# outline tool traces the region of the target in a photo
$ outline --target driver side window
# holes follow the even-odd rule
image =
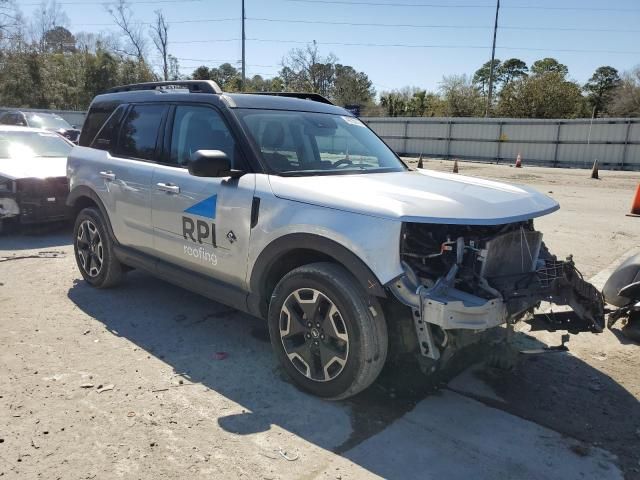
[[[198,150],[220,150],[227,154],[231,162],[231,166],[235,169],[243,167],[234,138],[219,113],[215,110],[208,107],[185,105],[176,106],[171,139],[170,163],[182,166],[187,166],[192,154]]]

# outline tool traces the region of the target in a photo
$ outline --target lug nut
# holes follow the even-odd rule
[[[316,327],[319,328],[320,328],[321,324],[320,326],[320,323],[316,323]]]
[[[308,328],[311,328],[312,327],[312,323],[310,322],[308,322],[307,325]]]
[[[306,336],[306,338],[311,338],[311,334],[309,333],[307,333]]]
[[[319,343],[316,339],[314,342],[314,345],[319,345]]]
[[[320,338],[324,340],[325,339],[325,335],[323,333]]]

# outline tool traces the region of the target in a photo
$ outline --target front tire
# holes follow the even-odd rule
[[[388,342],[386,325],[382,309],[375,297],[368,296],[353,276],[341,266],[330,263],[315,263],[294,269],[282,278],[276,287],[271,298],[268,319],[271,342],[279,361],[296,384],[303,389],[318,396],[334,400],[344,399],[353,396],[368,387],[378,376],[385,362]]]
[[[74,252],[78,267],[84,279],[91,285],[97,288],[107,288],[115,286],[121,281],[123,274],[123,267],[116,257],[113,248],[113,241],[109,235],[105,222],[99,210],[95,208],[85,208],[77,215],[74,226]]]

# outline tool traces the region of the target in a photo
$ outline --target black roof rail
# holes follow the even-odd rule
[[[154,90],[158,89],[163,90],[169,90],[172,88],[170,87],[188,89],[190,93],[200,93],[219,94],[223,93],[219,86],[214,81],[208,80],[181,80],[177,81],[164,81],[140,83],[114,87],[106,91],[105,93],[113,93],[144,90]]]
[[[305,92],[246,92],[248,93],[260,95],[267,95],[287,97],[293,98],[304,99],[327,104],[334,105],[330,100],[323,96],[317,93]]]

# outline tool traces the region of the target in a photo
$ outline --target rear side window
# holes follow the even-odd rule
[[[163,105],[135,105],[129,111],[121,127],[116,153],[123,156],[148,160],[153,159],[163,114],[167,108]]]
[[[2,119],[2,124],[18,126],[25,126],[27,125],[23,118],[21,114],[17,113],[10,113],[5,115]]]
[[[83,125],[79,141],[79,146],[89,146],[92,142],[104,124],[117,107],[118,107],[119,103],[113,102],[103,102],[93,104],[90,109]]]
[[[126,109],[126,105],[121,105],[112,114],[94,139],[91,145],[92,148],[110,151],[114,149],[117,139],[118,128],[122,119],[122,117]]]

